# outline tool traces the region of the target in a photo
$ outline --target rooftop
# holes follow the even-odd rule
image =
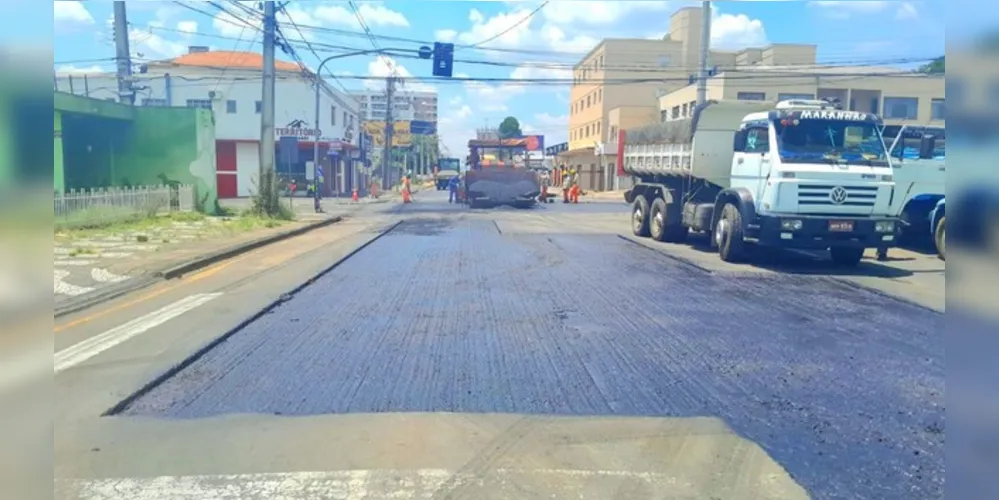
[[[233,51],[206,51],[204,52],[193,52],[168,60],[153,64],[166,64],[170,65],[221,68],[263,69],[263,57],[260,53]],[[275,68],[279,71],[298,72],[303,70],[298,64],[286,61],[275,60]]]

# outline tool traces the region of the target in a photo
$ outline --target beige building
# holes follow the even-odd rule
[[[661,39],[605,39],[590,51],[573,70],[573,83],[570,91],[569,136],[568,150],[559,156],[558,162],[573,167],[581,174],[582,189],[602,190],[620,187],[615,172],[617,131],[656,122],[662,118],[656,103],[659,97],[686,88],[695,76],[699,65],[702,13],[698,6],[677,10],[670,18],[670,32]],[[745,65],[807,65],[815,63],[816,46],[812,45],[773,45],[768,47],[735,52],[711,51],[708,66],[720,68],[733,68]]]
[[[894,68],[874,67],[805,67],[760,65],[718,73],[707,81],[707,99],[712,100],[769,100],[776,101],[790,99],[838,99],[844,109],[879,114],[888,125],[915,124],[944,127],[945,78],[902,71]],[[668,121],[690,117],[696,103],[696,85],[689,85],[659,97],[660,121]]]

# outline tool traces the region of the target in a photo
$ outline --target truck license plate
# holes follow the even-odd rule
[[[829,230],[832,232],[849,232],[853,231],[854,225],[852,221],[829,221]]]

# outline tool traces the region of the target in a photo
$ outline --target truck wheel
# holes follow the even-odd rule
[[[632,218],[632,223],[633,235],[641,237],[646,237],[650,236],[649,210],[649,206],[644,196],[638,196],[633,203]]]
[[[945,216],[941,216],[937,222],[934,233],[934,240],[937,252],[940,259],[945,260],[945,247],[946,241]]]
[[[673,243],[680,243],[684,241],[690,232],[685,225],[668,224],[667,219],[669,207],[662,198],[657,198],[651,205],[649,213],[649,227],[651,237],[657,241]]]
[[[830,256],[835,265],[845,267],[854,267],[859,264],[863,257],[864,249],[860,248],[842,247],[834,247],[830,249]]]
[[[736,206],[731,204],[726,204],[723,209],[721,216],[715,228],[714,235],[715,242],[718,248],[720,258],[726,262],[741,262],[745,257],[745,248],[744,233],[741,214]]]

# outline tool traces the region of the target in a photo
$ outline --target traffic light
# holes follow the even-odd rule
[[[451,78],[453,73],[453,62],[454,44],[435,42],[433,52],[433,61],[434,67],[432,72],[433,76]]]

